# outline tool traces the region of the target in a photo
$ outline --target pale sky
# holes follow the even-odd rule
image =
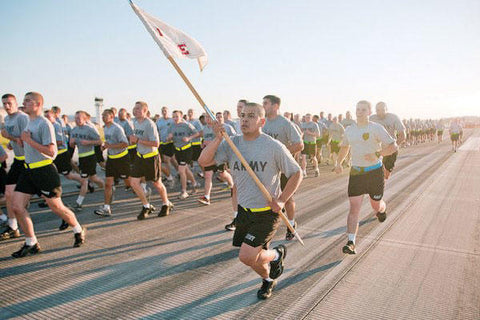
[[[342,113],[353,108],[358,100],[385,101],[390,111],[402,117],[434,118],[480,114],[480,0],[379,0],[309,1],[257,0],[232,1],[224,0],[173,1],[137,0],[136,4],[150,14],[189,34],[201,43],[209,56],[209,63],[201,74],[195,60],[182,60],[178,62],[209,107],[216,111],[227,109],[234,111],[237,100],[243,98],[260,103],[265,94],[274,94],[282,98],[281,110],[299,113]],[[82,108],[94,114],[94,96],[104,97],[105,106],[125,107],[131,110],[135,101],[145,100],[154,113],[160,113],[161,106],[184,109],[193,108],[200,112],[201,108],[132,10],[127,0],[28,0],[16,1],[0,0],[0,33],[3,45],[0,57],[0,93],[14,93],[21,102],[26,91],[39,91],[44,95],[47,106],[58,105],[69,115]]]

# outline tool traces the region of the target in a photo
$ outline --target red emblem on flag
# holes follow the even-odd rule
[[[157,26],[156,30],[158,31],[159,35],[163,37],[163,35],[159,28]]]
[[[184,44],[179,44],[178,47],[183,55],[189,55],[189,51],[187,49],[186,44],[182,43]]]

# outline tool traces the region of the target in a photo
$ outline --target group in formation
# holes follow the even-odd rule
[[[281,116],[279,96],[266,95],[261,104],[239,99],[237,106],[238,119],[234,120],[228,110],[216,113],[215,120],[204,114],[195,120],[192,108],[185,114],[180,110],[169,111],[167,107],[161,108],[161,115],[153,117],[146,102],[137,101],[133,107],[131,116],[127,109],[105,109],[102,114],[104,139],[86,111],[76,111],[74,126],[58,107],[44,108],[43,96],[37,92],[27,92],[20,107],[14,94],[3,94],[2,101],[6,114],[1,133],[9,141],[6,147],[13,151],[14,158],[7,173],[5,150],[0,145],[1,181],[0,192],[4,190],[7,214],[0,215],[4,227],[0,235],[1,240],[20,237],[20,228],[24,233],[25,241],[20,249],[11,254],[15,258],[38,254],[42,249],[35,235],[34,226],[28,210],[31,197],[37,195],[45,200],[42,204],[61,218],[60,231],[72,227],[74,238],[73,247],[81,247],[86,241],[86,227],[79,223],[76,214],[83,209],[83,204],[89,190],[94,191],[94,185],[104,189],[104,204],[93,212],[99,216],[108,217],[115,213],[112,207],[116,184],[123,179],[126,190],[131,189],[142,204],[136,219],[143,220],[155,213],[160,217],[168,216],[174,207],[166,188],[180,179],[179,201],[189,197],[188,184],[197,192],[201,185],[196,179],[204,179],[204,193],[197,200],[200,205],[210,205],[214,174],[230,190],[233,213],[233,221],[224,227],[233,232],[233,245],[239,248],[239,259],[261,277],[262,283],[257,295],[260,300],[270,297],[283,270],[287,249],[283,244],[269,250],[269,245],[279,226],[281,212],[285,212],[290,225],[296,230],[294,194],[312,166],[314,177],[320,176],[319,165],[324,162],[332,166],[332,171],[340,174],[345,168],[349,168],[348,194],[350,209],[347,218],[347,241],[341,250],[346,254],[355,254],[360,211],[364,195],[368,193],[371,206],[379,222],[384,222],[387,217],[387,208],[383,198],[385,183],[394,168],[399,147],[436,140],[440,143],[448,124],[454,152],[462,140],[463,128],[456,119],[449,124],[442,121],[401,120],[395,114],[387,112],[387,104],[378,101],[374,111],[370,102],[363,100],[356,104],[356,121],[351,114],[324,117],[324,113],[300,115],[286,112]],[[62,200],[62,188],[59,174],[78,183],[80,191],[75,202],[66,205]],[[234,150],[223,137],[229,138],[271,196],[271,200],[266,200]],[[150,201],[152,190],[147,183],[154,187],[163,203],[158,211]],[[96,175],[98,166],[105,170],[105,180]],[[292,240],[296,237],[287,227],[286,240]],[[78,157],[78,165],[72,158],[76,150]]]

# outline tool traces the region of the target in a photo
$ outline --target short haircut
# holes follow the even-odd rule
[[[28,92],[24,95],[27,96],[27,95],[30,96],[40,105],[43,105],[44,101],[44,99],[42,95],[40,93],[36,92]]]
[[[202,114],[199,118],[199,120],[201,120],[205,119],[205,115]]]
[[[370,102],[365,100],[362,100],[358,102],[357,105],[357,106],[361,104],[366,104],[371,112],[371,104]]]
[[[52,106],[51,110],[56,114],[61,113],[61,108],[57,106]]]
[[[280,107],[281,101],[282,100],[278,97],[274,95],[267,95],[262,99],[267,99],[273,104],[278,104]]]
[[[5,93],[2,97],[2,99],[5,99],[12,98],[16,100],[16,99],[15,95],[8,93],[6,95]]]
[[[246,104],[249,102],[245,99],[240,99],[238,102]]]
[[[148,110],[148,104],[146,102],[142,101],[138,101],[134,103],[136,104],[134,105],[138,104],[142,106],[142,108],[147,108]]]
[[[52,115],[54,115],[54,111],[50,109],[46,109],[48,110],[44,110],[44,114],[45,116],[50,115],[54,116]]]
[[[231,115],[231,112],[228,110],[224,110],[224,114],[229,115]]]
[[[105,113],[110,114],[112,116],[116,115],[115,114],[113,110],[111,109],[106,109],[102,112]]]
[[[223,113],[222,112],[218,112],[215,114],[216,116],[220,114],[221,115],[223,116]]]
[[[257,115],[261,118],[265,118],[265,110],[263,106],[257,103],[252,102],[248,102],[245,107],[252,107],[256,109]]]
[[[181,110],[180,110],[175,110],[171,113],[173,114],[174,113],[179,113],[182,117],[183,113]]]

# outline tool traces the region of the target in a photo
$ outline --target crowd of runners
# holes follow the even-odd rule
[[[399,148],[435,141],[440,143],[448,131],[455,153],[462,140],[463,130],[458,120],[402,120],[395,114],[388,112],[386,103],[380,102],[373,106],[367,101],[359,101],[355,108],[355,120],[351,113],[335,115],[323,113],[302,115],[280,111],[281,99],[273,95],[264,96],[261,104],[239,100],[236,107],[237,118],[233,119],[231,111],[216,112],[215,121],[205,114],[195,117],[194,111],[171,110],[161,107],[161,114],[154,116],[146,102],[137,101],[131,109],[105,109],[102,114],[102,127],[93,123],[87,111],[76,111],[74,124],[56,106],[45,110],[42,94],[35,92],[25,94],[21,107],[13,94],[4,94],[1,101],[7,114],[1,131],[14,155],[10,168],[6,168],[7,153],[0,145],[0,192],[4,193],[6,213],[0,215],[2,226],[0,239],[18,238],[22,229],[26,241],[12,256],[16,258],[37,254],[41,251],[28,210],[31,197],[37,195],[45,200],[40,205],[49,208],[61,218],[60,231],[72,227],[75,248],[85,244],[86,228],[79,223],[76,216],[95,187],[104,189],[104,204],[93,211],[97,216],[106,217],[114,215],[114,194],[123,180],[124,189],[132,191],[142,204],[137,215],[138,221],[154,214],[160,217],[168,216],[174,207],[171,201],[173,185],[179,184],[180,192],[174,196],[181,201],[197,193],[198,205],[210,205],[213,181],[220,180],[231,193],[233,220],[224,228],[233,232],[233,245],[240,247],[239,256],[241,262],[250,267],[263,279],[258,295],[260,299],[269,298],[283,269],[283,261],[287,253],[284,244],[269,250],[269,245],[280,223],[279,213],[284,211],[291,226],[296,229],[294,194],[305,177],[316,177],[320,175],[319,165],[331,166],[331,171],[338,173],[349,167],[348,193],[350,208],[347,218],[347,241],[342,250],[347,254],[354,254],[361,206],[364,195],[368,195],[379,222],[385,222],[388,208],[383,200],[384,185],[394,169]],[[237,155],[224,138],[226,134],[272,197],[271,202],[264,198]],[[79,188],[76,200],[68,204],[63,203],[60,175],[77,182]],[[151,203],[152,188],[161,197],[162,205],[158,210]],[[288,228],[285,240],[292,240],[296,237]],[[105,180],[97,175],[97,170],[105,170]]]

